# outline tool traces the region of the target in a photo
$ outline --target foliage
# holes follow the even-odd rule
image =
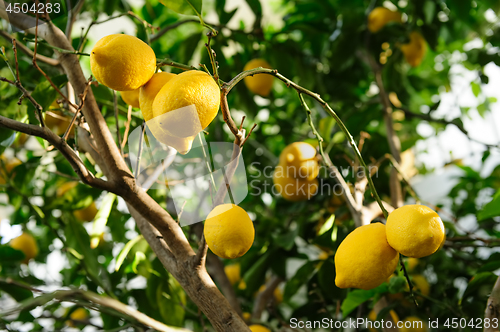
[[[478,102],[477,111],[484,117],[495,100],[483,97],[482,87],[489,81],[483,68],[492,62],[500,67],[499,2],[494,0],[458,1],[419,0],[389,2],[407,17],[405,24],[389,24],[376,34],[369,33],[366,26],[367,13],[382,1],[309,0],[275,1],[270,8],[282,18],[279,22],[263,23],[263,1],[245,0],[255,18],[253,25],[240,22],[237,28],[226,27],[239,8],[227,11],[229,1],[189,1],[147,0],[142,7],[132,7],[125,1],[85,1],[79,15],[102,21],[101,14],[115,15],[132,11],[140,20],[131,18],[140,39],[148,42],[154,35],[142,20],[162,29],[185,19],[194,21],[177,26],[150,43],[158,58],[196,66],[198,62],[212,68],[205,46],[208,30],[199,21],[221,32],[210,41],[217,56],[219,77],[226,82],[241,72],[248,61],[255,58],[264,58],[284,76],[320,95],[337,112],[357,142],[363,139],[362,154],[366,162],[378,160],[390,152],[384,119],[384,112],[369,59],[380,62],[382,52],[386,60],[381,72],[386,91],[396,94],[399,105],[394,101],[394,126],[404,151],[412,149],[423,138],[416,129],[420,123],[427,122],[439,133],[449,126],[463,127],[463,120],[475,110],[463,108],[460,117],[435,122],[433,114],[439,107],[440,93],[450,89],[450,69],[458,64],[478,74],[471,88]],[[330,192],[321,191],[307,202],[288,202],[271,191],[272,177],[270,170],[277,165],[280,152],[290,143],[304,140],[318,146],[296,91],[275,79],[272,93],[266,98],[254,96],[241,81],[228,95],[228,103],[237,124],[245,114],[244,128],[249,131],[254,122],[257,126],[242,151],[247,173],[249,194],[241,204],[254,220],[256,235],[252,248],[238,260],[224,260],[224,264],[240,263],[245,287],[234,286],[244,312],[252,312],[256,292],[272,275],[280,278],[285,301],[272,304],[268,314],[254,321],[280,331],[292,316],[303,320],[340,319],[365,317],[379,299],[386,295],[399,317],[418,316],[425,321],[455,317],[470,319],[484,316],[485,305],[500,266],[500,255],[484,248],[497,246],[500,240],[498,227],[500,176],[499,165],[489,175],[471,166],[449,165],[462,171],[448,196],[452,210],[440,214],[446,226],[448,243],[434,255],[421,259],[414,273],[424,273],[432,286],[429,298],[420,298],[420,307],[412,305],[406,282],[390,281],[372,290],[343,290],[335,286],[334,253],[341,242],[355,227],[346,203]],[[34,289],[53,290],[50,286],[80,288],[117,299],[166,324],[202,331],[207,322],[172,275],[165,270],[137,229],[121,198],[103,200],[107,193],[82,184],[74,188],[69,195],[58,197],[57,190],[62,184],[77,177],[67,160],[43,140],[34,137],[42,149],[20,144],[21,134],[2,128],[0,132],[0,153],[18,156],[23,162],[0,188],[9,214],[0,217],[31,232],[38,242],[41,253],[27,266],[19,264],[25,257],[3,241],[0,247],[0,301],[12,300],[20,304],[38,295]],[[355,158],[345,137],[318,102],[305,98],[312,110],[312,120],[322,137],[326,153],[348,181],[354,184],[357,170],[352,165]],[[19,51],[20,81],[46,112],[54,101],[61,98],[47,80],[32,64],[31,58]],[[49,315],[54,329],[61,329],[75,308],[54,302],[46,304],[44,313],[24,310],[16,317],[0,317],[0,328],[14,326],[11,320],[21,323],[32,323],[30,330],[42,330],[45,323],[40,316]],[[20,91],[14,86],[0,80],[0,115],[38,126],[34,107],[26,98],[19,101]],[[421,31],[429,47],[422,64],[414,68],[407,64],[398,46],[408,41],[409,32]],[[117,127],[111,89],[93,84],[91,89],[113,135]],[[133,322],[113,310],[91,311],[102,329],[111,330]],[[234,140],[220,113],[207,129],[206,141],[230,142]],[[390,201],[390,164],[384,162],[373,180],[381,198]],[[96,200],[101,210],[94,225],[79,223],[72,212],[87,206]],[[68,81],[59,68],[38,62],[57,87],[64,87]],[[118,98],[118,126],[124,138],[127,117],[127,105]],[[148,193],[175,217],[175,211],[170,211],[166,190],[152,190]],[[63,269],[50,282],[45,274],[57,259],[64,260]],[[16,62],[9,39],[0,39],[7,61],[12,65]],[[140,111],[134,108],[131,115],[130,131],[140,127],[143,121]],[[87,168],[99,176],[102,172],[88,154],[80,154]],[[91,47],[96,41],[83,40],[79,32],[72,39],[73,46]],[[43,42],[38,44],[39,54],[52,57],[56,51]],[[182,227],[194,247],[198,242],[193,226]],[[319,184],[333,186],[336,182],[322,169]],[[485,147],[481,168],[491,159],[496,147]],[[1,62],[0,77],[15,80],[12,71]],[[64,31],[68,18],[62,15],[53,22]],[[473,217],[472,230],[463,230],[461,221]],[[464,46],[475,38],[484,46],[473,48]],[[496,25],[486,19],[486,12],[494,12]],[[70,147],[79,146],[77,136],[67,140]],[[490,204],[479,198],[496,193]],[[81,62],[89,73],[88,59],[82,55]],[[9,31],[6,21],[0,21],[0,30]],[[365,198],[366,204],[374,201],[368,189]],[[91,246],[91,239],[97,239],[102,235],[99,246]],[[329,255],[325,260],[317,259],[322,250]],[[166,71],[181,72],[180,68],[162,67]],[[190,12],[199,14],[199,18],[182,15]],[[22,42],[24,34],[11,32]],[[76,305],[86,305],[85,301],[75,300]],[[61,108],[65,114],[70,115],[66,105]],[[421,173],[433,171],[422,166]]]

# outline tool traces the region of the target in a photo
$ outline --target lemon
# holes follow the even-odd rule
[[[240,268],[240,264],[231,264],[233,265],[228,265],[224,267],[224,270],[227,277],[232,286],[233,285],[234,285],[241,280]]]
[[[286,172],[287,176],[291,176],[297,178],[306,178],[311,180],[317,177],[319,172],[319,167],[316,155],[316,149],[308,143],[302,142],[296,142],[289,145],[281,152],[279,160],[284,172]]]
[[[386,233],[386,226],[380,223],[375,223],[355,228],[342,242],[338,248],[334,258],[335,262],[336,274],[335,284],[341,288],[348,288],[352,287],[367,290],[374,288],[385,282],[394,271],[398,263],[398,253],[387,244]]]
[[[205,238],[208,245],[212,252],[218,256],[224,258],[235,258],[240,257],[246,253],[253,244],[255,233],[254,227],[252,222],[245,210],[238,206],[233,204],[222,204],[215,207],[209,214],[205,222],[204,231]]]
[[[422,275],[418,274],[420,275],[412,275],[410,278],[413,284],[415,290],[422,294],[422,295],[427,296],[430,294],[430,285],[426,278]]]
[[[71,313],[70,318],[73,320],[77,320],[81,321],[87,319],[88,315],[87,311],[83,308],[79,308],[77,309]]]
[[[79,220],[88,222],[93,221],[98,211],[97,207],[96,206],[94,201],[90,205],[82,209],[77,210],[73,211],[73,215]]]
[[[145,85],[140,88],[139,97],[139,102],[141,111],[143,115],[145,121],[149,121],[153,118],[152,105],[155,98],[162,87],[174,77],[176,76],[175,74],[163,72],[155,73],[151,78]]]
[[[122,34],[113,34],[101,38],[95,45],[90,54],[90,64],[93,75],[100,83],[112,89],[119,91],[128,91],[137,89],[148,82],[155,72],[156,66],[156,57],[154,52],[150,46],[136,37]]]
[[[248,322],[251,318],[251,313],[247,312],[243,312],[242,317],[244,321]]]
[[[407,270],[408,272],[412,272],[418,265],[419,263],[419,259],[417,258],[413,258],[411,257],[407,259]]]
[[[126,91],[121,91],[120,94],[124,102],[129,105],[135,108],[140,108],[139,99],[139,95],[140,89],[134,89],[136,90]]]
[[[253,76],[248,76],[244,78],[244,82],[247,87],[250,91],[254,93],[265,97],[268,96],[272,88],[274,77],[268,74],[257,74]],[[264,68],[273,69],[270,65],[266,60],[262,59],[253,59],[247,63],[244,67],[244,71],[250,70],[256,68],[262,67]]]
[[[90,205],[82,209],[77,210],[73,211],[73,215],[79,220],[88,222],[93,221],[98,211],[94,201]],[[64,183],[57,188],[56,192],[56,196],[61,197],[65,194],[70,190],[77,186],[79,182],[77,181],[70,181]]]
[[[391,317],[394,324],[398,322],[399,320],[399,318],[397,314],[394,310],[390,310],[389,313]],[[377,321],[377,315],[374,310],[371,310],[368,316],[369,319],[374,322]],[[377,329],[370,327],[367,329],[371,332],[378,332]],[[385,318],[384,320],[386,321]]]
[[[249,327],[252,332],[271,332],[271,330],[261,325],[257,325],[256,324],[249,326]]]
[[[184,138],[196,135],[208,126],[217,115],[220,103],[220,92],[219,87],[211,76],[204,72],[193,70],[184,72],[170,79],[161,89],[156,96],[152,105],[153,115],[158,121],[159,126],[168,134],[177,137]]]
[[[15,249],[23,252],[26,258],[22,262],[26,264],[33,258],[37,256],[39,250],[36,241],[33,236],[25,232],[24,231],[21,235],[15,238],[10,241],[10,246]]]
[[[403,325],[400,329],[401,332],[426,332],[428,331],[425,322],[417,317],[411,316],[406,318],[402,321]]]
[[[400,48],[404,55],[407,62],[413,67],[420,65],[426,53],[427,49],[427,45],[425,40],[421,34],[417,32],[411,32],[410,35],[410,42],[407,44],[401,45]]]
[[[394,210],[387,219],[387,241],[395,250],[408,257],[419,258],[430,255],[439,249],[445,235],[445,231],[443,223],[441,219],[437,213],[428,207],[421,205],[407,205]]]
[[[273,175],[274,188],[284,199],[295,202],[308,200],[317,193],[319,186],[318,180],[315,178],[311,180],[303,179],[298,179],[284,175],[284,173],[278,172],[275,171]]]
[[[0,168],[0,184],[5,184],[7,178],[11,178],[15,175],[14,174],[13,170],[18,166],[22,164],[22,163],[19,159],[15,158],[15,157],[9,160],[7,160],[4,155],[0,156],[1,161]]]
[[[160,127],[158,121],[153,115],[152,107],[154,100],[158,93],[166,83],[176,76],[175,74],[163,72],[155,73],[151,79],[142,87],[140,88],[139,99],[140,108],[148,127],[155,139],[162,143],[172,147],[182,154],[186,154],[191,148],[193,140],[195,136],[185,138],[181,138],[170,135]]]
[[[396,11],[392,11],[384,7],[377,7],[372,10],[368,16],[368,29],[374,33],[380,31],[387,23],[391,22],[395,22],[402,23],[401,13]]]

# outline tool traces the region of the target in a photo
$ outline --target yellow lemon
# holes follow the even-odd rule
[[[430,294],[430,285],[426,278],[422,275],[414,275],[410,277],[410,278],[413,284],[415,290],[421,293],[422,295],[427,296]]]
[[[334,283],[341,288],[359,288],[367,290],[374,288],[385,282],[394,271],[398,263],[398,253],[387,244],[386,233],[386,226],[380,223],[375,223],[355,228],[342,242],[338,248],[335,257],[336,278]]]
[[[286,171],[288,176],[291,176],[297,178],[306,178],[310,180],[317,177],[319,172],[319,167],[316,155],[316,149],[308,143],[302,142],[296,142],[289,145],[281,152],[279,160],[280,160],[280,165],[283,166],[283,171]]]
[[[407,62],[413,67],[420,65],[426,53],[427,49],[427,45],[425,40],[421,34],[417,32],[411,32],[410,35],[410,42],[407,44],[401,45],[400,48],[404,55]]]
[[[244,78],[244,82],[247,87],[250,91],[254,93],[265,97],[268,96],[272,88],[274,77],[268,74],[259,74],[252,76],[248,76]],[[262,59],[253,59],[247,63],[244,67],[244,71],[250,70],[256,68],[262,67],[264,68],[273,69],[270,65],[266,60]]]
[[[37,256],[39,250],[36,241],[33,236],[25,232],[24,231],[21,235],[15,238],[10,241],[10,246],[15,249],[23,252],[26,258],[22,262],[26,264],[33,258]]]
[[[387,219],[387,241],[395,250],[408,257],[419,258],[430,255],[437,251],[443,240],[445,233],[443,222],[437,213],[431,209],[422,205],[407,205],[394,210]]]
[[[248,322],[251,318],[251,313],[247,312],[243,312],[242,317],[244,320],[244,321]]]
[[[240,257],[246,253],[253,244],[255,233],[253,223],[245,210],[238,206],[233,204],[222,204],[215,207],[209,214],[205,222],[204,233],[207,244],[214,254],[220,257],[230,259]]]
[[[257,325],[256,324],[249,326],[249,327],[252,332],[271,332],[271,330],[261,325]]]
[[[274,188],[284,199],[295,202],[308,200],[317,193],[319,186],[318,180],[315,178],[311,180],[305,179],[298,179],[284,175],[280,172],[275,172],[273,175]]]
[[[98,209],[93,201],[90,205],[82,209],[77,210],[73,211],[73,215],[79,220],[88,222],[93,221],[98,211]],[[65,194],[70,190],[77,186],[79,182],[77,181],[70,181],[64,183],[57,188],[56,195],[57,197],[61,197]]]
[[[140,88],[139,97],[139,102],[141,111],[146,122],[152,119],[153,117],[152,105],[155,98],[162,87],[174,77],[176,76],[175,74],[163,72],[155,73],[151,78],[145,85]]]
[[[234,285],[241,280],[240,268],[240,264],[232,264],[224,267],[224,270],[227,277],[232,286],[233,285]]]
[[[426,332],[428,331],[425,322],[417,317],[411,316],[406,318],[402,321],[403,326],[400,329],[401,332]]]
[[[75,323],[72,321],[78,321],[78,323],[82,321],[85,321],[88,317],[87,309],[86,311],[85,309],[80,307],[81,308],[78,308],[70,314],[70,318],[72,319],[65,322],[66,324],[67,325],[71,327],[75,327]]]
[[[176,149],[180,154],[186,154],[191,148],[193,140],[195,136],[185,138],[181,138],[170,135],[160,127],[158,121],[153,115],[152,107],[154,100],[158,93],[166,83],[177,75],[170,73],[162,72],[160,73],[155,73],[151,79],[144,86],[140,88],[139,99],[140,108],[147,125],[153,136],[160,142]]]
[[[135,108],[140,108],[139,97],[139,95],[140,89],[134,89],[136,90],[125,91],[121,91],[120,94],[123,100],[126,104],[130,105]]]
[[[368,16],[368,29],[374,33],[380,31],[387,23],[391,22],[395,22],[402,23],[401,13],[396,11],[392,11],[384,7],[377,7],[372,10]]]
[[[419,259],[410,257],[406,260],[407,262],[407,270],[408,272],[412,272],[417,266],[419,263]]]
[[[220,103],[220,92],[219,87],[213,78],[205,72],[193,70],[184,72],[170,79],[161,89],[156,96],[152,105],[153,115],[158,121],[159,126],[170,135],[182,138],[193,136],[197,134],[208,126],[217,115]]]
[[[154,52],[150,46],[136,37],[122,34],[113,34],[101,38],[95,45],[90,54],[90,64],[93,75],[100,83],[112,89],[119,91],[128,91],[137,89],[148,82],[155,72],[156,64],[156,57]]]
[[[0,162],[0,184],[5,184],[7,178],[11,178],[14,176],[13,169],[18,166],[22,164],[22,163],[19,159],[15,158],[15,157],[9,160],[7,160],[4,155],[0,156],[1,161]]]
[[[397,314],[394,310],[390,310],[389,313],[391,317],[394,324],[396,324],[399,320],[399,318]],[[377,315],[374,310],[371,310],[368,316],[369,319],[374,322],[377,321]],[[378,332],[378,330],[372,327],[368,327],[368,330],[371,332]]]

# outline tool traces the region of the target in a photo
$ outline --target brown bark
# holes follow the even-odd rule
[[[196,255],[185,236],[181,228],[169,214],[141,188],[137,186],[134,178],[121,155],[95,100],[93,93],[89,89],[82,112],[89,127],[99,155],[98,162],[100,167],[107,172],[108,181],[97,179],[89,181],[90,175],[86,177],[84,169],[80,169],[79,158],[69,146],[65,157],[80,170],[79,176],[83,181],[91,185],[100,184],[99,188],[111,191],[122,197],[128,204],[132,214],[153,249],[164,266],[179,282],[186,292],[205,314],[217,331],[249,331],[248,327],[219,291],[205,269],[204,259],[196,259]],[[73,51],[72,46],[65,35],[61,30],[49,23],[42,25],[35,29],[34,19],[28,16],[20,14],[13,14],[8,17],[3,7],[0,11],[0,18],[9,19],[10,23],[21,29],[33,34],[38,33],[38,37],[43,39],[50,44],[62,49]],[[58,58],[77,96],[83,94],[87,81],[83,74],[78,58],[75,54],[61,53]],[[34,128],[22,127],[16,129],[42,137],[56,140],[55,135],[46,129],[47,135],[39,131],[39,127],[33,126]],[[17,126],[14,121],[4,118],[0,126],[9,128]],[[157,234],[161,234],[165,241],[158,241]],[[59,146],[65,150],[64,142]],[[93,146],[86,146],[92,151]]]
[[[498,323],[500,320],[500,277],[498,277],[496,282],[493,288],[490,296],[488,299],[486,308],[485,313],[485,320],[487,317],[490,321],[490,326],[487,328],[485,323],[484,332],[499,332],[498,324],[491,324],[492,320],[496,318]],[[496,328],[492,327],[496,325]]]

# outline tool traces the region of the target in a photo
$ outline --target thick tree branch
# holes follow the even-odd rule
[[[500,277],[498,277],[496,282],[488,299],[486,308],[485,313],[485,320],[486,318],[490,319],[490,323],[494,319],[500,320]],[[489,324],[489,327],[484,327],[484,332],[499,332],[498,323],[494,329],[494,324]]]
[[[270,280],[265,284],[265,289],[257,294],[252,314],[252,319],[259,320],[261,319],[261,315],[269,301],[269,300],[273,298],[275,290],[282,281],[281,277],[276,276],[272,276]]]
[[[0,128],[6,128],[25,133],[32,136],[40,137],[46,140],[62,153],[65,158],[69,161],[75,172],[84,183],[97,188],[113,192],[117,194],[122,193],[114,185],[99,178],[95,178],[93,174],[89,172],[82,161],[74,150],[60,137],[55,134],[45,127],[41,127],[23,123],[1,116],[0,117]]]

